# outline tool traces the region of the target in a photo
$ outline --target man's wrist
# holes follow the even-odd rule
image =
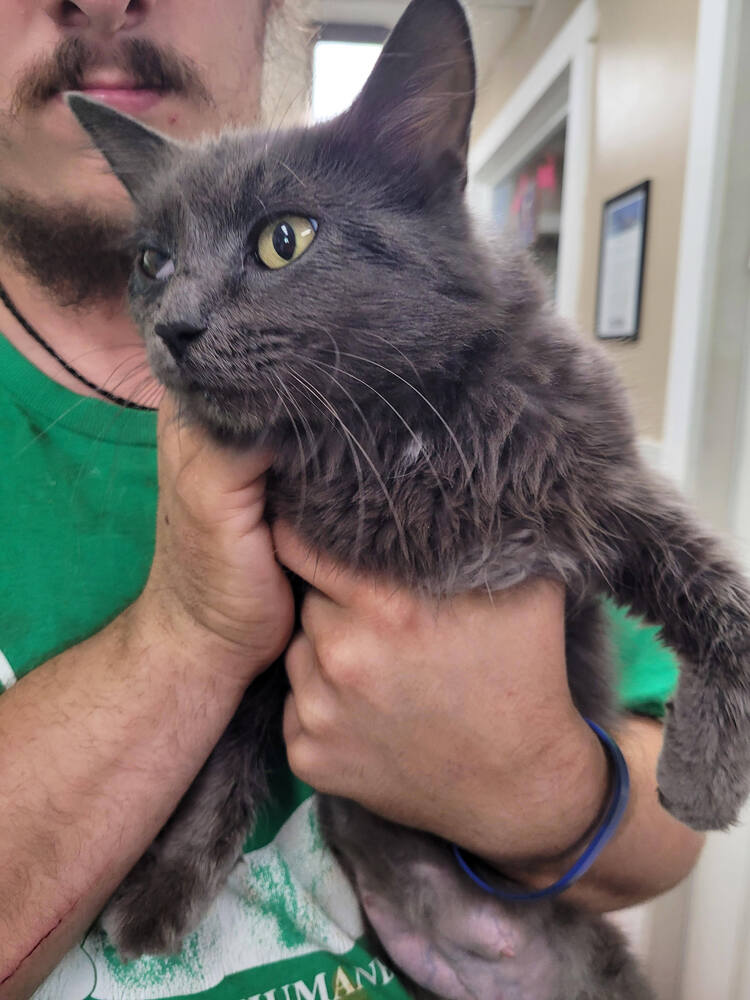
[[[252,655],[247,649],[241,648],[209,630],[174,603],[154,598],[147,590],[120,616],[121,640],[129,658],[157,651],[160,660],[172,664],[182,680],[187,672],[202,679],[207,677],[220,682],[225,680],[229,688],[244,689],[269,664]]]
[[[598,738],[581,717],[576,712],[569,724],[561,728],[547,746],[535,755],[525,774],[526,795],[517,805],[517,815],[523,819],[523,829],[519,829],[515,844],[505,843],[489,850],[473,850],[477,855],[508,877],[533,888],[542,886],[562,875],[583,848],[601,816],[610,792],[610,771],[607,757]]]

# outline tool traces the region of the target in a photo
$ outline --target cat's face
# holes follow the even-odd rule
[[[141,216],[147,223],[138,235],[140,250],[130,284],[131,309],[147,341],[150,365],[162,382],[182,396],[192,412],[219,428],[247,433],[300,412],[325,420],[355,404],[366,408],[378,391],[397,404],[412,383],[442,372],[457,355],[463,316],[476,302],[471,290],[483,263],[473,258],[460,196],[448,189],[444,200],[426,204],[421,188],[388,176],[388,163],[365,165],[332,146],[332,130],[326,128],[270,141],[257,137],[230,137],[179,163],[153,204]]]
[[[220,433],[244,438],[292,420],[329,421],[384,396],[394,406],[433,377],[454,376],[466,344],[466,319],[481,298],[485,268],[481,253],[471,242],[463,201],[466,148],[473,101],[473,60],[463,12],[456,0],[414,0],[392,37],[362,95],[345,116],[315,128],[275,134],[231,134],[203,147],[178,146],[105,108],[75,98],[70,103],[134,198],[138,224],[136,261],[130,284],[131,309],[147,341],[149,361],[158,377],[180,396],[191,413]]]

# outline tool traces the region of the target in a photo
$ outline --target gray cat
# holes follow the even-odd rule
[[[412,0],[353,108],[328,124],[271,134],[230,133],[215,141],[190,145],[168,140],[104,106],[71,95],[70,105],[135,201],[138,224],[129,297],[156,375],[181,399],[184,412],[223,440],[241,444],[264,441],[276,454],[269,486],[270,514],[291,520],[310,543],[357,570],[378,574],[430,595],[450,595],[476,588],[502,589],[535,575],[563,581],[568,589],[566,647],[570,687],[580,713],[607,727],[614,711],[599,601],[604,594],[656,623],[683,665],[678,692],[669,710],[658,776],[661,801],[675,816],[698,829],[723,828],[736,819],[750,780],[750,596],[739,572],[671,492],[642,465],[622,388],[603,354],[571,333],[550,309],[534,266],[517,251],[492,252],[475,233],[465,207],[466,156],[475,95],[475,69],[468,25],[459,0]],[[638,1000],[651,995],[618,933],[603,920],[558,902],[504,904],[483,893],[458,870],[447,845],[436,838],[386,822],[348,801],[323,798],[320,809],[326,836],[353,881],[371,931],[420,997],[540,1000]],[[235,718],[164,830],[109,903],[103,923],[124,956],[173,951],[199,920],[239,856],[246,833],[268,792],[265,775],[279,745],[285,678],[278,664],[251,686]]]

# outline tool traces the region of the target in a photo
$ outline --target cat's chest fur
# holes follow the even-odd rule
[[[421,591],[441,596],[489,586],[496,590],[518,582],[532,573],[546,543],[538,513],[525,497],[521,507],[509,464],[518,424],[523,424],[523,402],[519,393],[507,390],[503,406],[494,406],[491,413],[479,413],[469,398],[445,417],[434,403],[429,402],[429,419],[423,422],[380,409],[366,417],[362,412],[336,413],[327,422],[309,425],[307,435],[289,430],[274,442],[276,456],[268,485],[268,514],[293,524],[308,543],[351,568],[389,578]]]

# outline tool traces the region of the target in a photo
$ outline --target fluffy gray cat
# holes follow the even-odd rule
[[[475,68],[467,20],[459,0],[413,0],[351,110],[325,125],[268,134],[233,132],[206,144],[175,143],[104,106],[73,95],[69,103],[134,200],[138,224],[129,297],[156,375],[181,399],[183,412],[224,440],[242,444],[262,441],[276,453],[269,485],[269,512],[293,522],[309,543],[357,570],[378,574],[429,595],[448,596],[476,588],[503,589],[535,575],[563,581],[568,593],[566,647],[570,687],[580,713],[607,727],[614,711],[600,601],[604,595],[657,623],[683,664],[679,687],[667,717],[658,777],[662,804],[697,829],[722,828],[735,821],[750,779],[750,598],[742,578],[714,540],[640,461],[624,392],[602,352],[578,338],[553,314],[532,263],[517,251],[492,252],[477,235],[464,205],[467,148],[475,95]],[[327,838],[356,887],[369,929],[419,997],[543,1000],[638,1000],[651,995],[618,933],[605,921],[557,901],[505,904],[482,892],[458,869],[445,842],[377,818],[351,802],[324,797],[320,812]],[[237,714],[165,829],[116,893],[103,923],[124,956],[173,951],[197,923],[228,875],[267,790],[265,773],[279,746],[285,675],[278,664],[251,686]]]

